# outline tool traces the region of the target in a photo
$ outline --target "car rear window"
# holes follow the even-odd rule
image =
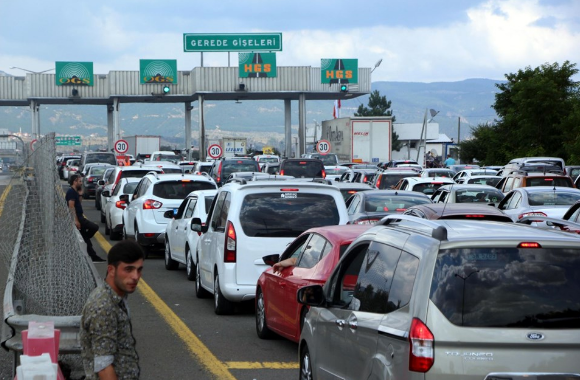
[[[120,178],[141,178],[151,171],[150,169],[144,170],[139,169],[141,170],[122,170],[121,173]]]
[[[324,166],[322,161],[292,161],[283,163],[284,175],[293,176],[297,178],[321,178],[323,175]]]
[[[578,297],[580,290],[580,250],[561,248],[552,249],[536,248],[466,248],[443,250],[438,255],[432,280],[430,299],[450,322],[458,326],[481,327],[529,328],[553,329],[580,328],[580,301]]]
[[[185,199],[190,192],[200,190],[216,189],[215,185],[212,183],[203,181],[181,180],[176,180],[174,181],[167,181],[156,183],[153,189],[153,195],[166,199]]]
[[[576,193],[565,193],[561,192],[559,193],[552,191],[545,192],[536,192],[528,194],[528,202],[530,206],[541,206],[564,205],[573,205],[576,201],[580,200],[580,194]]]
[[[400,180],[400,179],[412,176],[414,176],[413,172],[409,170],[409,173],[393,174],[381,174],[380,180],[379,189],[391,189],[391,187],[397,185],[397,184]]]
[[[259,164],[255,161],[244,161],[241,160],[237,161],[225,161],[222,168],[221,177],[225,179],[229,177],[231,173],[238,172],[259,172]]]
[[[338,224],[340,220],[337,204],[332,196],[318,193],[308,193],[300,191],[289,191],[289,192],[257,194],[250,194],[245,197],[242,204],[239,218],[244,232],[248,237],[296,237],[309,228]]]
[[[89,173],[90,176],[103,176],[107,168],[108,167],[102,166],[97,166],[90,168]]]
[[[432,182],[430,183],[420,183],[413,186],[412,191],[414,191],[430,195],[434,194],[435,191],[445,183],[439,182]]]
[[[98,154],[100,153],[95,153],[93,154],[88,154],[86,157],[85,161],[85,165],[91,163],[106,163],[117,166],[117,162],[115,156],[116,155],[104,153]]]
[[[528,177],[526,181],[526,185],[530,187],[533,186],[551,186],[570,187],[574,187],[571,179],[567,177],[533,177],[535,178]]]
[[[422,204],[431,203],[430,198],[423,198],[408,196],[402,196],[378,196],[366,197],[365,202],[365,211],[370,212],[403,211],[412,206]]]
[[[502,177],[490,177],[488,178],[472,178],[468,179],[467,183],[470,184],[474,184],[487,185],[495,187]]]

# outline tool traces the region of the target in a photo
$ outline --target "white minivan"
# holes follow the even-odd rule
[[[239,179],[227,183],[219,190],[208,213],[207,224],[199,218],[192,218],[192,230],[204,233],[198,241],[194,263],[196,270],[196,294],[199,299],[208,294],[214,294],[214,310],[216,314],[228,314],[232,312],[236,303],[255,298],[257,280],[263,271],[269,267],[264,262],[262,257],[283,252],[288,244],[309,228],[331,225],[347,224],[348,218],[346,207],[339,189],[324,183],[306,182],[292,179],[284,180],[266,180],[249,181]]]

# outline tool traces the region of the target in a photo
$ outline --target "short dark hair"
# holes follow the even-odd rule
[[[127,263],[134,263],[140,259],[144,259],[144,251],[140,244],[135,241],[131,240],[123,240],[113,246],[109,251],[107,259],[108,265],[112,265],[117,267],[120,262]]]
[[[79,174],[73,174],[69,176],[69,185],[73,186],[71,185],[80,177],[82,176]]]

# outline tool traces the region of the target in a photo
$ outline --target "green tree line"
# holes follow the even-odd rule
[[[504,75],[507,81],[496,85],[500,91],[495,96],[495,101],[492,107],[499,117],[492,124],[480,124],[472,129],[472,138],[459,143],[461,162],[470,162],[474,158],[487,165],[503,165],[513,158],[519,157],[540,156],[561,157],[569,164],[580,164],[580,83],[572,79],[579,72],[575,65],[566,60],[562,65],[546,63],[536,68],[527,67],[514,73]]]

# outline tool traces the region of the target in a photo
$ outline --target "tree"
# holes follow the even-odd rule
[[[391,105],[391,101],[387,101],[386,96],[381,96],[379,90],[374,90],[370,95],[368,105],[366,108],[362,103],[358,108],[356,113],[354,113],[354,116],[392,116],[392,122],[394,123],[396,119],[391,110],[390,109]],[[399,139],[397,134],[393,128],[392,135],[392,150],[398,151],[402,148],[403,144]]]

